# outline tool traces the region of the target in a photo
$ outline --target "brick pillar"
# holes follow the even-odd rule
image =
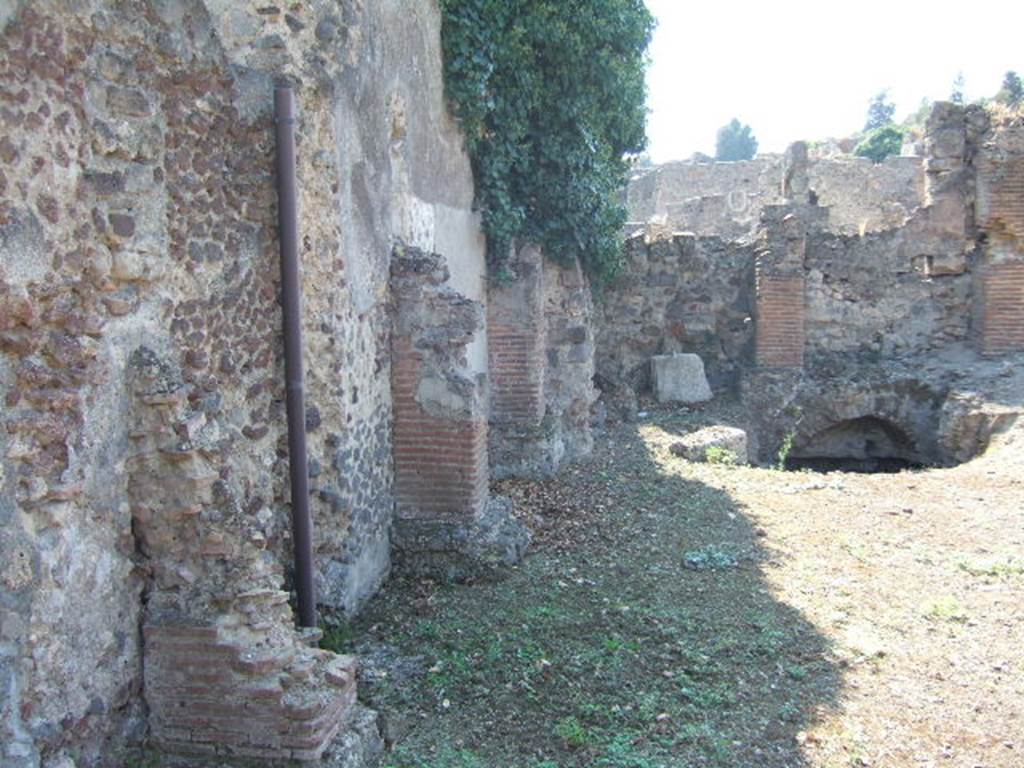
[[[979,226],[987,233],[984,264],[976,276],[978,288],[975,292],[975,317],[978,321],[980,346],[983,354],[994,355],[1024,350],[1024,151],[1020,143],[1020,131],[1004,131],[996,134],[978,162],[977,191],[977,209]]]
[[[470,520],[484,507],[488,494],[487,425],[483,418],[447,418],[429,413],[417,399],[417,392],[422,383],[423,355],[414,349],[409,338],[395,338],[392,350],[392,392],[394,407],[394,449],[396,511],[399,519]]]
[[[985,267],[981,277],[980,341],[983,355],[995,355],[1024,350],[1024,262],[1010,262]]]
[[[805,334],[804,321],[804,277],[800,275],[769,274],[758,270],[756,293],[756,362],[759,367],[779,367],[798,368],[803,367]]]
[[[489,499],[488,431],[484,376],[469,370],[466,350],[484,326],[484,307],[448,287],[449,273],[442,256],[410,248],[396,248],[392,256],[391,283],[393,313],[392,344],[393,449],[396,513],[393,539],[396,561],[407,570],[446,579],[464,579],[519,560],[529,539],[526,530],[512,516],[508,505]]]
[[[487,321],[490,388],[490,420],[494,425],[509,424],[535,426],[544,418],[545,333],[543,272],[540,249],[527,246],[518,252],[513,267],[517,276],[506,284],[494,284],[489,288]]]

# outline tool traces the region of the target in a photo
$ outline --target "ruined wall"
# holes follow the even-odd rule
[[[596,399],[593,382],[595,349],[593,321],[594,307],[589,283],[576,259],[563,265],[544,255],[538,247],[530,245],[519,248],[510,262],[517,278],[506,283],[492,283],[489,290],[488,325],[491,378],[489,451],[492,474],[495,478],[551,476],[566,462],[591,452],[593,440],[590,425],[590,408]]]
[[[647,390],[650,356],[670,352],[696,352],[704,358],[715,392],[740,390],[770,456],[790,429],[799,442],[839,421],[879,416],[899,425],[912,439],[923,461],[946,461],[964,451],[936,435],[954,433],[956,419],[979,419],[945,403],[964,400],[952,387],[949,368],[935,367],[935,360],[968,360],[981,371],[979,354],[993,356],[1024,349],[1024,261],[1021,244],[1024,131],[1018,116],[993,125],[982,108],[937,104],[929,120],[921,158],[896,158],[879,165],[849,158],[815,159],[802,144],[793,145],[783,158],[758,160],[778,178],[779,203],[762,199],[755,228],[736,236],[734,220],[718,224],[719,235],[672,233],[669,222],[654,220],[627,242],[628,267],[622,279],[606,289],[599,308],[597,373],[604,395],[629,410],[629,395]],[[737,169],[726,162],[717,176],[713,166],[672,165],[664,173],[678,192],[687,178],[735,182]],[[651,201],[658,189],[656,174],[639,179],[636,197]]]
[[[548,258],[544,263],[545,370],[544,384],[545,417],[551,424],[561,461],[566,462],[589,454],[593,446],[591,427],[591,408],[597,397],[593,382],[595,370],[594,310],[591,286],[577,260],[564,265]]]
[[[472,178],[457,127],[444,110],[437,6],[432,2],[311,3],[287,7],[208,0],[47,2],[5,4],[0,15],[0,390],[4,399],[0,485],[0,763],[14,767],[58,764],[74,750],[79,765],[117,761],[116,744],[144,734],[140,626],[217,629],[210,656],[270,647],[289,664],[319,664],[289,630],[286,585],[289,545],[273,158],[272,85],[282,79],[296,85],[309,441],[318,589],[325,606],[352,612],[372,594],[388,571],[392,511],[390,343],[387,292],[393,239],[427,243],[453,265],[451,282],[472,298],[483,299],[484,244],[472,207]],[[198,725],[162,735],[214,752],[215,733]],[[252,671],[254,685],[282,687],[288,673],[272,663]],[[132,388],[142,370],[167,371],[166,392]],[[487,368],[483,330],[470,342],[477,371]],[[190,529],[201,543],[190,550],[161,532]],[[309,735],[311,754],[331,735],[329,727]],[[344,702],[349,678],[341,674],[337,696]]]
[[[702,357],[712,389],[720,392],[735,386],[739,365],[750,358],[753,335],[753,249],[735,245],[721,238],[678,234],[672,237],[648,239],[641,233],[626,242],[626,267],[621,278],[603,289],[597,301],[596,344],[596,368],[601,389],[610,397],[613,390],[628,401],[622,404],[629,410],[630,391],[649,389],[649,360],[653,355],[693,351]]]
[[[631,181],[627,195],[630,219],[636,226],[653,221],[668,232],[685,231],[705,236],[717,236],[732,239],[753,235],[765,207],[782,203],[786,199],[783,190],[785,159],[782,155],[760,155],[751,160],[735,162],[683,162],[666,164],[639,174]],[[807,170],[809,187],[814,193],[818,204],[828,208],[827,231],[839,234],[857,234],[880,231],[903,225],[912,213],[925,203],[925,177],[923,157],[891,157],[878,164],[867,159],[850,156],[811,157]]]
[[[921,157],[889,157],[879,164],[865,158],[846,156],[812,161],[808,169],[809,188],[814,191],[818,204],[828,209],[828,231],[850,235],[879,231],[901,226],[906,220],[925,200],[925,182],[924,165]]]
[[[777,155],[761,155],[752,160],[732,162],[681,162],[669,163],[641,173],[631,180],[626,194],[630,221],[641,223],[656,219],[664,222],[669,231],[689,231],[699,235],[717,235],[735,239],[751,231],[756,226],[763,206],[781,202],[782,158]]]
[[[824,364],[831,359],[853,354],[867,362],[874,362],[889,357],[921,353],[956,342],[966,342],[970,336],[972,277],[966,270],[956,274],[929,275],[926,262],[907,256],[905,244],[913,235],[897,231],[858,236],[816,234],[810,238],[805,266],[806,281],[801,301],[805,309],[806,355],[810,364]],[[960,249],[970,249],[973,244],[964,240]]]

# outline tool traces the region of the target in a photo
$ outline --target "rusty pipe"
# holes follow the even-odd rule
[[[286,392],[294,562],[299,624],[303,627],[315,627],[317,623],[312,561],[312,523],[309,505],[309,485],[305,419],[303,357],[301,325],[301,295],[299,271],[295,147],[295,102],[291,86],[276,87],[274,96],[277,155],[277,184],[283,327],[285,360]]]

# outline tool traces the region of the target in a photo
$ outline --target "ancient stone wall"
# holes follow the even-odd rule
[[[737,238],[752,231],[759,219],[762,206],[781,202],[782,158],[777,155],[762,155],[750,161],[726,162],[678,162],[666,164],[640,173],[630,183],[627,194],[630,221],[642,224],[655,219],[670,231],[689,231],[699,235],[716,235],[729,238]]]
[[[719,224],[716,235],[671,231],[690,222],[654,219],[629,240],[627,273],[602,295],[598,324],[597,371],[604,397],[630,411],[629,394],[647,391],[650,357],[667,352],[696,352],[704,358],[716,393],[738,389],[757,419],[757,431],[771,454],[790,430],[797,441],[828,430],[831,422],[880,417],[898,425],[912,439],[922,461],[946,461],[963,452],[936,437],[941,421],[948,436],[958,418],[975,419],[957,406],[946,419],[945,397],[956,398],[943,360],[972,360],[982,369],[978,354],[994,356],[1024,349],[1024,309],[1021,211],[1024,143],[1019,117],[993,126],[983,108],[937,104],[929,120],[922,158],[895,158],[879,166],[853,159],[816,159],[799,143],[781,157],[752,161],[777,178],[778,203],[761,196],[756,227],[736,235],[735,220]],[[660,188],[656,171],[637,180],[630,199],[652,201],[661,189],[684,189],[686,176],[736,183],[738,166],[729,163],[700,166],[677,164],[667,168]],[[755,178],[748,164],[744,184]]]
[[[589,454],[593,445],[591,429],[591,407],[597,398],[593,382],[595,370],[595,350],[593,320],[594,308],[591,287],[577,260],[564,265],[548,258],[544,263],[545,370],[545,418],[551,422],[556,444],[564,462]]]
[[[306,646],[292,629],[286,588],[290,557],[274,180],[272,87],[286,81],[296,88],[307,401],[317,586],[323,607],[353,612],[375,591],[388,572],[393,508],[391,350],[388,286],[393,239],[427,244],[451,265],[452,290],[484,300],[484,242],[472,206],[472,178],[460,133],[444,108],[438,10],[434,2],[239,4],[213,0],[44,2],[5,3],[0,12],[0,387],[4,402],[0,447],[0,761],[7,767],[118,764],[118,745],[144,735],[142,645],[176,627],[203,641],[183,651],[177,641],[155,642],[146,654],[146,692],[154,735],[168,745],[219,753],[315,756],[346,716],[352,674]],[[267,721],[312,720],[276,746],[230,724],[245,713],[211,713],[211,698],[246,697],[257,689],[267,696]],[[214,659],[234,670],[203,695],[187,690]],[[486,372],[486,334],[481,327],[468,344],[467,365]],[[188,725],[162,718],[176,697],[201,720]],[[325,709],[304,711],[299,690],[309,689]],[[202,657],[194,669],[178,663],[190,652]]]
[[[783,189],[785,157],[777,155],[760,155],[750,161],[730,162],[683,162],[666,164],[639,174],[631,181],[627,196],[630,218],[635,227],[651,221],[668,232],[686,231],[701,235],[736,239],[754,233],[765,207],[782,203],[785,199]],[[811,157],[807,170],[809,187],[814,193],[818,204],[828,208],[827,231],[839,234],[857,234],[880,231],[902,226],[913,212],[925,203],[925,179],[923,157],[890,157],[878,165],[867,159],[849,156]]]
[[[633,392],[650,388],[650,357],[677,352],[694,352],[702,356],[712,388],[721,392],[735,386],[740,366],[752,356],[753,332],[753,247],[738,246],[720,238],[680,234],[667,238],[648,239],[640,233],[626,242],[626,266],[620,279],[603,289],[597,299],[596,330],[596,370],[600,387],[608,399],[626,398],[618,404],[630,411]]]
[[[878,164],[866,158],[844,156],[812,161],[808,169],[809,188],[814,192],[818,204],[828,209],[828,230],[840,234],[860,234],[885,230],[901,226],[914,211],[924,203],[925,178],[922,158],[893,156]]]

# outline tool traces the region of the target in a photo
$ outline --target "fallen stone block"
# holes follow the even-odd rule
[[[712,392],[706,377],[703,362],[697,354],[673,354],[655,356],[651,358],[654,388],[657,399],[660,403],[673,402],[693,403],[709,401],[712,397]]]
[[[690,434],[670,446],[671,453],[691,461],[733,464],[745,464],[749,463],[747,433],[742,429],[724,426],[711,426]]]

